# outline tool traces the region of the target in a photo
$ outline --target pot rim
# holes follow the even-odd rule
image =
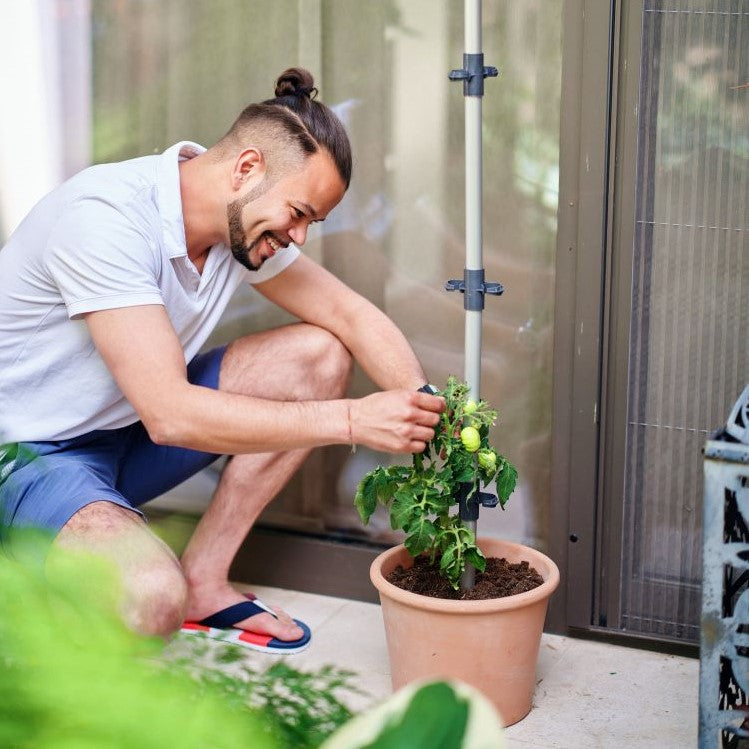
[[[403,554],[411,558],[402,543],[384,551],[375,558],[370,567],[370,579],[381,595],[414,608],[449,613],[485,613],[499,611],[509,611],[528,606],[549,598],[558,586],[560,579],[559,569],[552,559],[532,547],[498,538],[479,537],[478,545],[499,543],[505,549],[515,551],[534,567],[545,580],[541,585],[530,591],[500,598],[477,600],[459,600],[435,598],[404,590],[387,581],[381,571],[383,565],[393,557]],[[498,552],[490,552],[486,556],[496,556]]]

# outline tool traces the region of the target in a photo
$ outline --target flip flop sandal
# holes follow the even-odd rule
[[[278,618],[274,611],[255,597],[249,598],[254,594],[247,594],[247,600],[221,610],[197,622],[189,621],[184,622],[180,631],[187,634],[198,635],[233,643],[261,652],[276,654],[291,654],[301,652],[310,644],[311,634],[309,627],[299,620],[293,620],[303,631],[302,637],[292,641],[284,641],[269,635],[250,632],[234,627],[236,623],[260,613],[270,613],[274,618]]]

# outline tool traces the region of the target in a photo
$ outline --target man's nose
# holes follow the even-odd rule
[[[292,241],[298,246],[302,246],[306,240],[308,225],[304,222],[300,222],[291,227],[288,233]]]

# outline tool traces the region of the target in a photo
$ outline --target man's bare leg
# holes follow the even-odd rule
[[[130,628],[142,634],[166,636],[178,629],[183,620],[187,601],[187,586],[178,560],[166,544],[147,529],[139,514],[108,501],[95,501],[76,512],[59,532],[48,557],[48,565],[54,567],[57,549],[83,550],[103,556],[114,562],[119,574],[122,587],[121,616]]]
[[[289,452],[239,455],[232,458],[224,470],[210,506],[202,518],[181,559],[189,590],[187,619],[198,620],[245,599],[228,583],[229,568],[240,545],[263,509],[279,492],[308,455],[308,449]],[[219,386],[222,390],[276,400],[321,400],[343,397],[347,388],[351,370],[351,357],[343,345],[329,333],[310,325],[300,324],[239,339],[229,346],[222,363]],[[261,614],[239,623],[238,627],[269,634],[284,640],[298,639],[303,633],[285,612],[275,608],[279,620],[268,614]]]

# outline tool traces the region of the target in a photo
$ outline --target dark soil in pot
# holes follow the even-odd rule
[[[437,598],[463,600],[479,600],[506,597],[534,589],[544,583],[541,575],[525,561],[516,564],[510,563],[504,558],[491,557],[487,559],[486,569],[483,573],[476,571],[475,585],[470,591],[454,590],[449,583],[439,572],[439,558],[431,566],[427,555],[415,558],[413,567],[405,568],[400,565],[386,577],[389,582],[402,589],[418,594]]]

